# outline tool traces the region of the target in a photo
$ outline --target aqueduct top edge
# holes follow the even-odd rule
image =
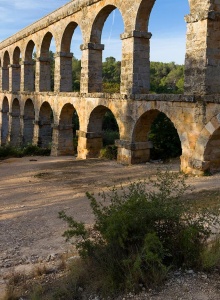
[[[37,32],[38,31],[45,28],[54,23],[66,17],[75,13],[80,10],[85,6],[89,6],[97,2],[102,1],[100,0],[72,0],[59,8],[55,10],[38,20],[24,28],[8,38],[0,42],[0,50],[4,49],[5,47],[9,46],[30,35]]]

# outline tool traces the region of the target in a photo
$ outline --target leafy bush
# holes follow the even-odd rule
[[[45,156],[49,156],[51,151],[51,149],[49,148],[41,148],[35,145],[31,145],[31,144],[21,149],[22,156],[36,155]]]
[[[106,158],[111,160],[116,159],[117,159],[117,147],[114,145],[110,145],[106,146],[107,147],[101,149],[100,152],[100,158]]]
[[[211,242],[202,254],[202,265],[203,269],[209,271],[216,267],[220,265],[220,239],[219,235],[217,235],[214,240],[211,241]]]
[[[13,147],[11,146],[7,145],[5,146],[1,146],[0,149],[0,158],[13,157],[21,157],[22,155],[21,153],[21,149],[19,148]]]
[[[202,211],[190,210],[190,202],[181,199],[187,188],[183,175],[167,172],[158,173],[156,179],[148,182],[139,182],[131,183],[128,188],[119,190],[113,189],[110,194],[101,193],[101,199],[97,200],[94,195],[86,193],[95,217],[95,222],[92,230],[86,228],[85,224],[76,221],[71,217],[62,212],[58,215],[69,224],[69,229],[63,233],[67,240],[77,236],[76,246],[82,259],[88,264],[89,270],[97,270],[96,278],[92,281],[101,282],[99,288],[101,294],[121,292],[138,289],[140,284],[147,286],[160,282],[166,277],[167,271],[171,268],[185,267],[190,268],[197,268],[201,266],[202,255],[207,244],[208,239],[211,235],[211,226],[218,221],[217,217],[206,209]]]
[[[34,155],[46,156],[50,155],[50,148],[41,148],[35,145],[31,145],[31,144],[24,147],[22,148],[10,146],[11,145],[1,146],[0,149],[0,158],[15,157],[21,157],[25,156]]]

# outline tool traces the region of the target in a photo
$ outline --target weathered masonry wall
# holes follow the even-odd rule
[[[7,93],[1,93],[2,118],[1,123],[1,138],[2,144],[7,142],[13,145],[32,143],[45,147],[52,144],[52,155],[72,155],[77,151],[73,147],[72,115],[76,111],[79,117],[80,129],[78,133],[78,158],[83,159],[91,157],[97,157],[102,146],[102,135],[100,123],[106,111],[111,109],[119,126],[120,138],[116,143],[118,147],[118,161],[127,164],[149,161],[151,144],[147,139],[147,133],[154,119],[158,112],[163,112],[171,119],[179,135],[182,147],[181,167],[184,172],[200,174],[207,170],[219,171],[220,161],[220,118],[219,107],[220,97],[204,96],[201,102],[201,97],[178,95],[136,95],[134,99],[118,94],[113,95],[98,93],[83,95],[76,93],[21,93],[17,94]]]
[[[149,42],[151,35],[147,30],[147,23],[154,1],[135,1],[129,0],[125,1],[113,0],[89,1],[84,0],[82,1],[71,1],[64,6],[21,31],[0,44],[1,74],[1,86],[3,90],[12,91],[34,91],[41,92],[50,90],[50,68],[49,49],[52,38],[54,38],[56,47],[55,60],[55,85],[54,90],[57,92],[70,92],[72,83],[71,78],[71,64],[72,54],[70,50],[71,39],[77,26],[81,28],[83,42],[81,46],[82,54],[81,93],[102,92],[102,52],[105,46],[101,44],[101,35],[105,20],[114,9],[118,8],[121,13],[124,24],[124,31],[121,35],[122,43],[121,94],[146,93],[149,91]],[[36,60],[33,61],[32,56],[34,48],[36,52]],[[139,11],[146,10],[144,15]],[[126,7],[130,7],[129,11]],[[33,73],[35,69],[35,77]]]
[[[0,43],[0,137],[1,145],[10,144],[16,146],[32,143],[44,147],[51,146],[53,155],[67,155],[76,153],[72,142],[73,138],[72,116],[77,112],[79,119],[78,142],[78,158],[83,159],[97,157],[102,146],[102,120],[105,113],[110,110],[114,115],[118,123],[120,138],[116,143],[118,150],[118,161],[126,164],[149,161],[151,144],[147,137],[151,124],[159,112],[165,113],[175,125],[182,145],[181,168],[184,172],[201,174],[209,170],[220,171],[220,31],[220,0],[189,0],[190,14],[185,17],[187,25],[185,68],[185,95],[149,95],[150,78],[149,74],[151,33],[148,32],[148,22],[155,0],[74,0]],[[124,30],[121,34],[122,44],[121,85],[119,94],[102,94],[102,52],[105,46],[101,44],[101,34],[106,18],[115,8],[119,8],[124,24]],[[72,54],[70,50],[71,39],[77,26],[82,30],[82,67],[79,93],[72,93]],[[55,55],[54,90],[51,92],[50,60],[49,51],[52,38],[54,38],[56,50]],[[37,58],[33,59],[34,50]]]

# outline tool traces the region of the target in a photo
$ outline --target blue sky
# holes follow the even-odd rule
[[[181,64],[184,63],[185,49],[185,41],[186,25],[183,16],[189,13],[188,0],[156,0],[155,4],[150,17],[149,30],[153,35],[151,39],[151,48],[150,57],[152,61],[160,61],[167,62],[174,61]],[[25,27],[68,2],[68,0],[0,0],[0,42]],[[114,56],[117,60],[121,60],[121,42],[119,36],[124,31],[123,24],[119,11],[115,10],[108,18],[103,29],[102,42],[106,46],[102,57]],[[79,47],[82,42],[80,30],[76,30],[73,37],[72,44],[72,51],[77,58],[80,58],[81,54]]]

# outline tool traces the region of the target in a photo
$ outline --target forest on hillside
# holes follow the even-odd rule
[[[158,62],[150,62],[150,93],[175,93],[179,94],[183,93],[184,77],[184,66],[176,64],[173,62],[168,63]],[[114,57],[107,57],[103,63],[102,75],[103,77],[103,88],[104,92],[119,92],[120,88],[120,82],[121,62],[116,60]],[[79,90],[80,86],[80,81],[81,61],[73,57],[72,65],[73,75],[73,90]]]

